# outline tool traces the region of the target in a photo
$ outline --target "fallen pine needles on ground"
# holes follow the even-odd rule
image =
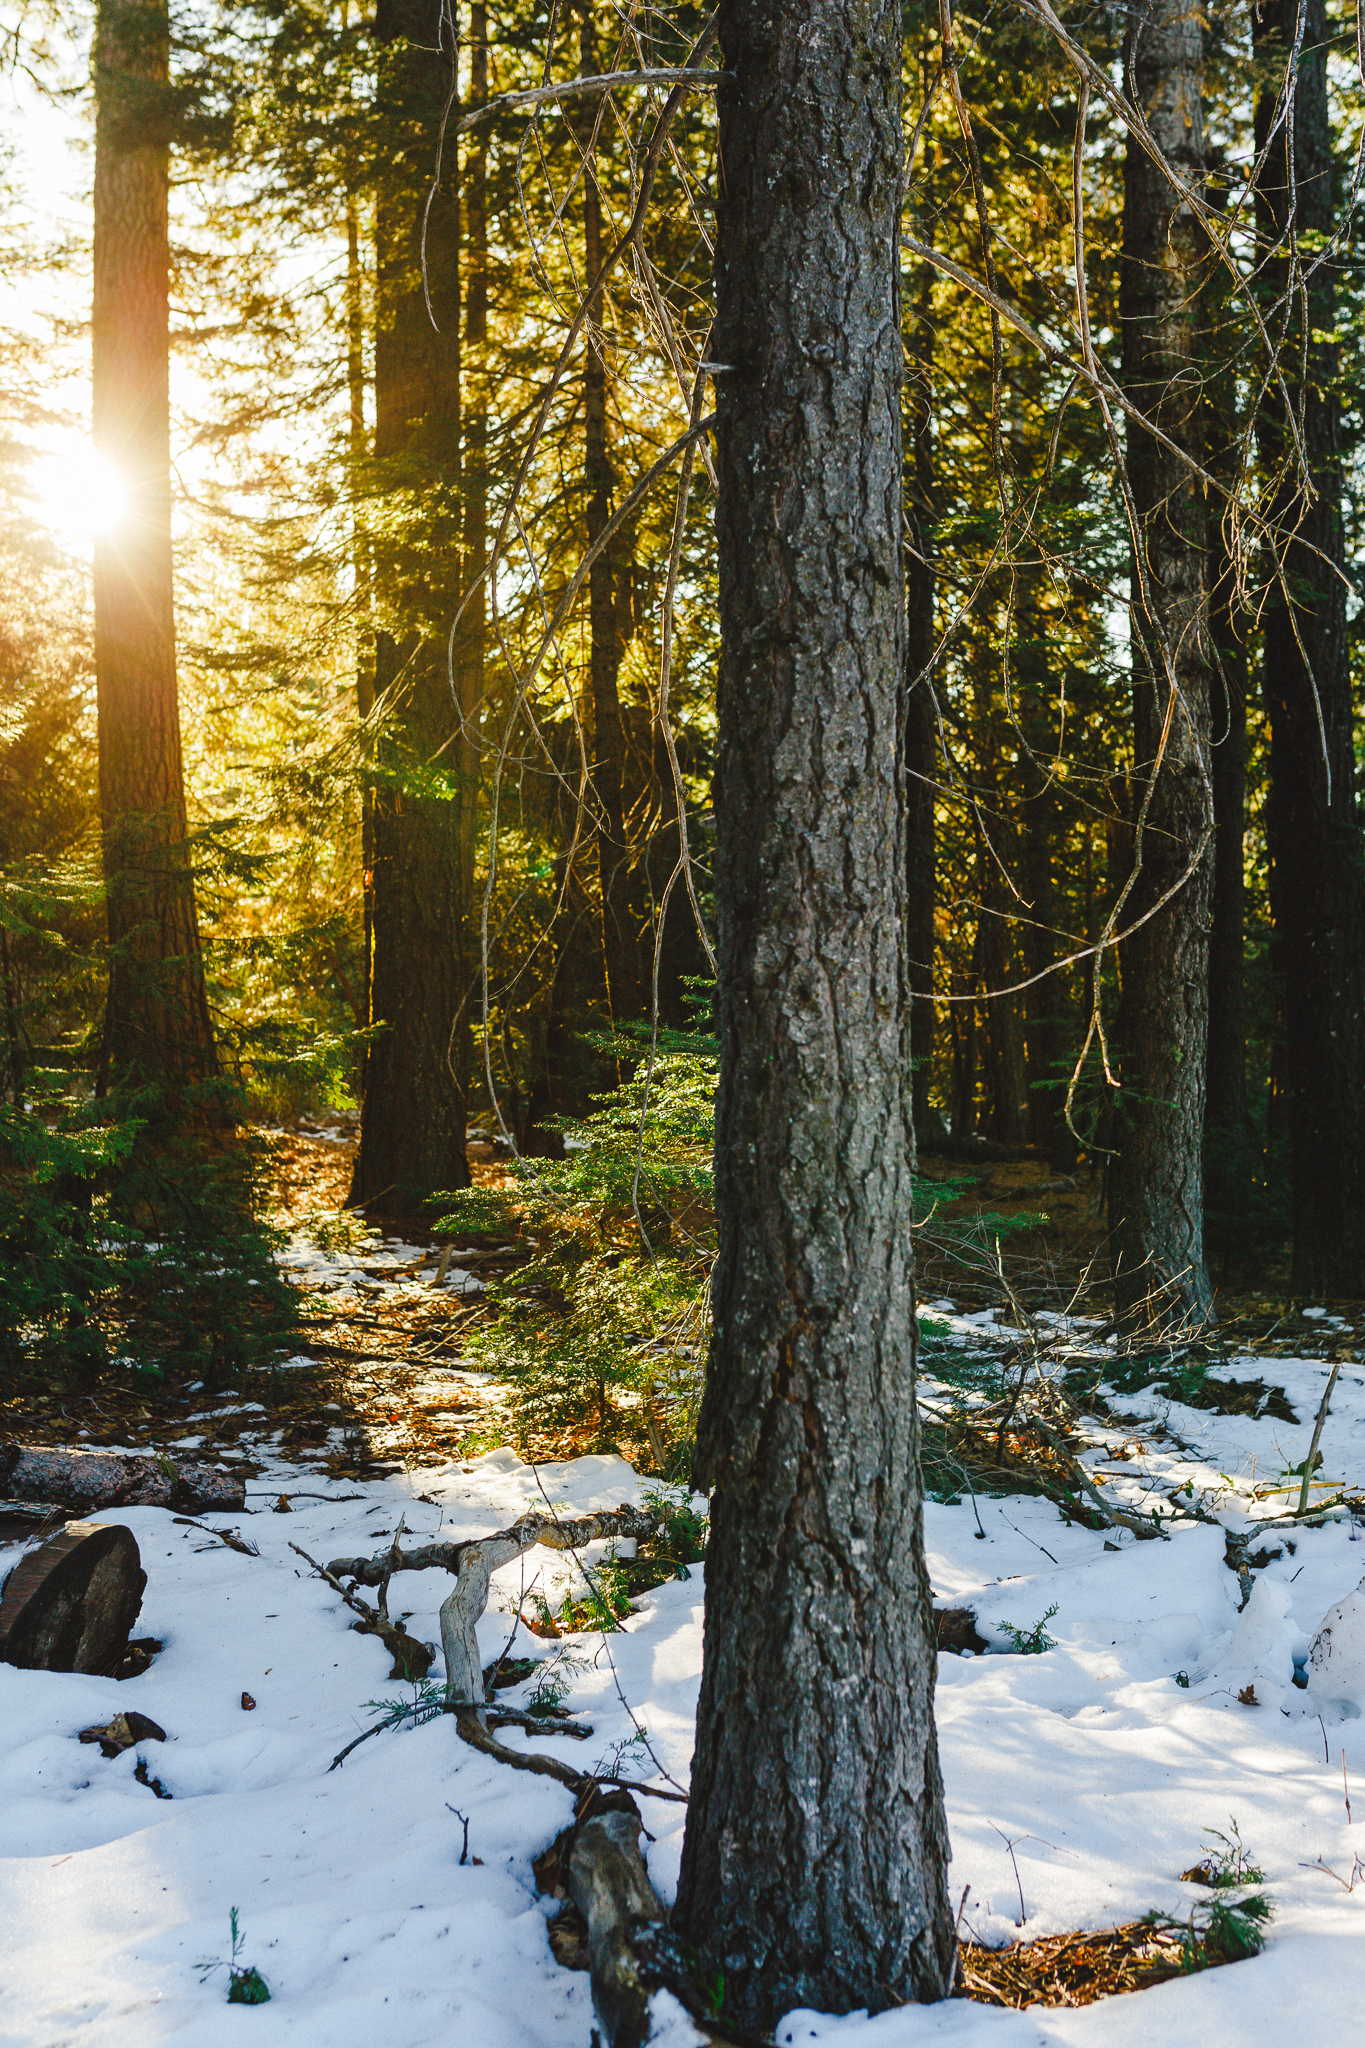
[[[1113,1995],[1141,1990],[1188,1973],[1187,1948],[1179,1932],[1137,1920],[1109,1929],[1052,1935],[998,1950],[967,1942],[960,1947],[954,1997],[1014,2009],[1082,2006]],[[1195,1968],[1214,1967],[1229,1959],[1201,1948]]]

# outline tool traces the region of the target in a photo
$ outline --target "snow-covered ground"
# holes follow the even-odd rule
[[[454,1247],[442,1271],[438,1251],[374,1233],[355,1253],[325,1251],[305,1232],[296,1232],[276,1258],[291,1279],[324,1292],[352,1290],[364,1295],[384,1291],[412,1299],[429,1292],[437,1285],[460,1296],[482,1292],[485,1284],[459,1265],[462,1249]]]
[[[489,1533],[548,1497],[576,1510],[639,1499],[643,1484],[619,1458],[586,1458],[536,1472],[503,1450],[363,1485],[326,1479],[271,1458],[249,1493],[250,1516],[202,1518],[251,1536],[261,1554],[243,1557],[155,1509],[106,1514],[134,1530],[150,1580],[137,1630],[166,1644],[146,1675],[127,1682],[0,1668],[0,2042],[15,2048],[150,2048],[153,2043],[290,2042],[300,2048],[586,2048],[592,2021],[587,1980],[552,1961],[530,1860],[570,1818],[568,1791],[477,1756],[443,1719],[368,1741],[332,1772],[331,1757],[375,1718],[367,1703],[403,1695],[384,1652],[289,1546],[321,1559],[380,1548],[402,1517],[414,1539]],[[1149,1506],[1186,1486],[1222,1524],[1185,1522],[1160,1542],[1079,1530],[1039,1499],[979,1500],[927,1505],[925,1530],[936,1596],[973,1605],[994,1648],[1044,1617],[1056,1646],[1040,1656],[940,1657],[937,1711],[953,1851],[951,1883],[967,1931],[991,1943],[1131,1919],[1153,1908],[1187,1914],[1196,1894],[1178,1879],[1235,1820],[1278,1908],[1261,1958],[1076,2011],[1005,2012],[960,2002],[867,2018],[791,2015],[780,2043],[837,2042],[839,2048],[917,2048],[920,2043],[1205,2048],[1211,2039],[1278,2044],[1303,2024],[1330,2042],[1365,2019],[1365,1876],[1346,1890],[1365,1840],[1365,1726],[1360,1703],[1323,1700],[1291,1683],[1319,1620],[1365,1576],[1365,1546],[1348,1516],[1259,1539],[1272,1551],[1244,1614],[1223,1538],[1274,1506],[1255,1492],[1305,1454],[1328,1365],[1305,1359],[1240,1359],[1224,1373],[1284,1386],[1301,1424],[1199,1412],[1140,1395],[1119,1404],[1138,1421],[1100,1431],[1091,1461],[1111,1497]],[[648,1594],[622,1634],[573,1641],[567,1704],[595,1727],[592,1742],[542,1744],[580,1767],[607,1760],[636,1734],[617,1682],[666,1770],[686,1783],[701,1652],[701,1574]],[[1365,1478],[1365,1390],[1360,1367],[1344,1364],[1322,1444],[1328,1478]],[[479,1641],[489,1661],[508,1639],[508,1606],[536,1580],[553,1598],[568,1562],[539,1549],[498,1575]],[[198,1961],[226,1955],[232,1906],[272,2002],[250,2010],[225,2004],[226,1971],[199,1982]],[[136,1707],[169,1735],[109,1762],[76,1734]],[[644,1799],[654,1881],[670,1897],[682,1847],[682,1808]],[[435,1641],[444,1572],[396,1580],[417,1636]],[[652,1763],[640,1746],[623,1750],[624,1775],[648,1778]],[[139,1755],[173,1797],[163,1802],[133,1777]],[[300,1485],[323,1496],[271,1513],[277,1495]],[[520,1635],[515,1653],[552,1656],[558,1646]]]

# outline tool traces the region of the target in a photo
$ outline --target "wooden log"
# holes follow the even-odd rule
[[[462,1556],[472,1548],[498,1552],[489,1570],[511,1561],[538,1543],[559,1550],[579,1549],[604,1536],[644,1539],[653,1535],[659,1526],[658,1517],[649,1511],[623,1506],[574,1518],[535,1511],[529,1512],[508,1528],[485,1537],[423,1545],[403,1551],[390,1547],[366,1557],[336,1558],[329,1563],[328,1571],[364,1585],[378,1586],[399,1570],[423,1570],[438,1567],[458,1573]]]
[[[642,2048],[649,2034],[649,1997],[654,1985],[643,1981],[635,1939],[646,1926],[665,1927],[668,1916],[651,1883],[639,1847],[641,1816],[618,1808],[581,1822],[568,1860],[569,1892],[587,1927],[593,2002],[607,2048]]]
[[[669,1928],[667,1912],[650,1881],[640,1846],[641,1816],[629,1794],[621,1787],[604,1785],[584,1795],[574,1822],[532,1863],[537,1885],[543,1893],[569,1902],[551,1929],[551,1949],[564,1966],[590,1970],[594,2007],[604,2048],[642,2048],[651,2039],[652,2002],[660,1991],[669,1992],[681,2005],[691,2024],[691,2041],[704,2048],[713,2044],[748,2041],[706,2011],[706,2003],[691,1980],[687,1958]],[[686,2022],[674,2010],[666,2027],[670,2043],[681,2043]]]
[[[918,1142],[919,1157],[943,1158],[956,1163],[1016,1163],[1028,1160],[1049,1160],[1049,1154],[1045,1147],[1012,1145],[974,1137],[954,1137],[950,1134],[929,1132]]]
[[[73,1521],[57,1536],[22,1558],[6,1579],[0,1597],[0,1659],[23,1668],[92,1673],[111,1673],[126,1651],[146,1583],[135,1538],[122,1526]]]
[[[495,1539],[490,1543],[469,1544],[462,1552],[456,1570],[456,1584],[441,1605],[439,1617],[448,1691],[450,1698],[479,1704],[485,1700],[482,1659],[477,1640],[476,1624],[486,1608],[492,1569],[521,1553],[506,1542]]]
[[[62,1449],[0,1442],[0,1490],[17,1500],[56,1505],[78,1515],[116,1507],[158,1505],[181,1512],[240,1511],[245,1507],[245,1481],[197,1463],[96,1451]]]
[[[62,1510],[54,1505],[25,1501],[0,1499],[0,1542],[6,1542],[32,1534],[45,1533],[63,1519]]]

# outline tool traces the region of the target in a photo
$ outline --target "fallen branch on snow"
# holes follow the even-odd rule
[[[552,1716],[534,1715],[527,1710],[500,1705],[485,1710],[483,1725],[492,1730],[505,1726],[523,1726],[535,1733],[562,1735],[580,1741],[589,1739],[594,1731],[590,1724],[574,1720],[561,1711]],[[364,1731],[334,1757],[328,1772],[339,1767],[352,1752],[370,1738],[397,1724],[393,1719],[384,1719]],[[432,1712],[457,1714],[469,1703],[442,1701]]]
[[[529,1512],[507,1529],[483,1538],[427,1544],[403,1552],[399,1545],[399,1529],[389,1550],[370,1557],[334,1558],[323,1575],[341,1591],[340,1580],[379,1588],[379,1608],[387,1620],[387,1587],[396,1572],[443,1568],[455,1574],[456,1585],[441,1607],[440,1618],[448,1691],[453,1698],[480,1704],[486,1699],[475,1628],[486,1607],[491,1573],[539,1544],[552,1549],[574,1550],[608,1535],[640,1540],[656,1534],[658,1516],[623,1504],[616,1509],[574,1518]]]
[[[485,1724],[488,1708],[470,1704],[451,1703],[458,1733],[470,1746],[510,1767],[553,1778],[564,1784],[580,1798],[601,1786],[645,1795],[674,1803],[687,1804],[688,1794],[631,1780],[599,1778],[592,1774],[578,1772],[558,1759],[535,1751],[515,1751],[498,1742]],[[557,1733],[557,1728],[548,1725],[542,1732]]]
[[[428,1647],[409,1635],[400,1623],[390,1622],[382,1595],[378,1611],[372,1608],[344,1585],[332,1569],[321,1565],[299,1546],[291,1541],[289,1546],[362,1618],[361,1632],[376,1634],[394,1657],[394,1667],[389,1676],[420,1683],[429,1669],[434,1654]]]

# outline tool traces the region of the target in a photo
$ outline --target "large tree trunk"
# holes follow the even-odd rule
[[[1117,1309],[1126,1320],[1208,1315],[1212,1301],[1203,1252],[1202,1173],[1211,852],[1208,600],[1205,576],[1206,516],[1202,492],[1177,455],[1140,426],[1129,426],[1128,465],[1138,529],[1131,609],[1136,777],[1139,794],[1151,783],[1150,802],[1134,841],[1140,872],[1123,919],[1148,918],[1126,944],[1119,1025],[1123,1088],[1119,1099],[1118,1154],[1110,1184]],[[1124,378],[1130,399],[1180,448],[1195,454],[1201,447],[1198,299],[1207,267],[1206,237],[1194,211],[1132,138],[1126,156],[1121,304]],[[1125,46],[1132,93],[1169,163],[1196,189],[1203,185],[1203,26],[1185,0],[1146,0]]]
[[[723,0],[715,357],[733,368],[718,378],[720,625],[716,798],[720,1080],[715,1151],[719,1240],[711,1360],[699,1431],[697,1480],[714,1490],[696,1754],[676,1918],[707,1974],[723,1973],[727,2017],[764,2027],[794,2005],[837,2011],[943,1997],[952,1985],[954,1938],[945,1885],[947,1842],[932,1712],[935,1655],[922,1544],[909,1212],[913,1140],[908,1062],[902,701],[905,655],[901,534],[901,358],[896,249],[901,157],[899,7]]]
[[[461,577],[459,215],[454,143],[447,137],[440,185],[428,205],[446,106],[456,90],[456,24],[447,8],[434,47],[432,12],[421,0],[380,0],[377,15],[380,131],[385,142],[376,195],[375,464],[396,515],[376,556],[376,694],[384,720],[373,812],[371,1022],[378,1029],[369,1052],[360,1144],[351,1198],[371,1215],[411,1216],[431,1193],[469,1184],[465,1148],[472,964],[467,955],[471,782],[460,685],[452,692],[448,646]]]
[[[1264,690],[1271,731],[1272,794],[1267,815],[1281,984],[1285,1000],[1294,1200],[1294,1290],[1354,1296],[1365,1291],[1365,877],[1355,794],[1350,657],[1345,606],[1340,424],[1335,344],[1336,296],[1334,266],[1322,261],[1321,242],[1338,228],[1326,74],[1328,33],[1323,0],[1269,0],[1253,17],[1255,49],[1266,66],[1256,108],[1257,155],[1268,149],[1257,193],[1257,220],[1267,246],[1261,277],[1279,298],[1290,288],[1288,242],[1294,193],[1298,253],[1312,281],[1278,307],[1265,295],[1271,334],[1282,339],[1280,362],[1302,430],[1306,477],[1292,442],[1279,389],[1272,384],[1260,409],[1260,454],[1273,483],[1272,510],[1295,539],[1278,547],[1284,586],[1271,591],[1264,613]],[[1277,109],[1291,50],[1300,29],[1303,41],[1291,122]]]
[[[94,446],[123,486],[125,516],[95,540],[94,579],[100,802],[110,961],[101,1081],[129,1072],[178,1087],[216,1072],[187,837],[175,651],[170,479],[168,241],[170,97],[168,19],[164,0],[99,0],[94,49],[97,106],[94,199],[92,378]]]

